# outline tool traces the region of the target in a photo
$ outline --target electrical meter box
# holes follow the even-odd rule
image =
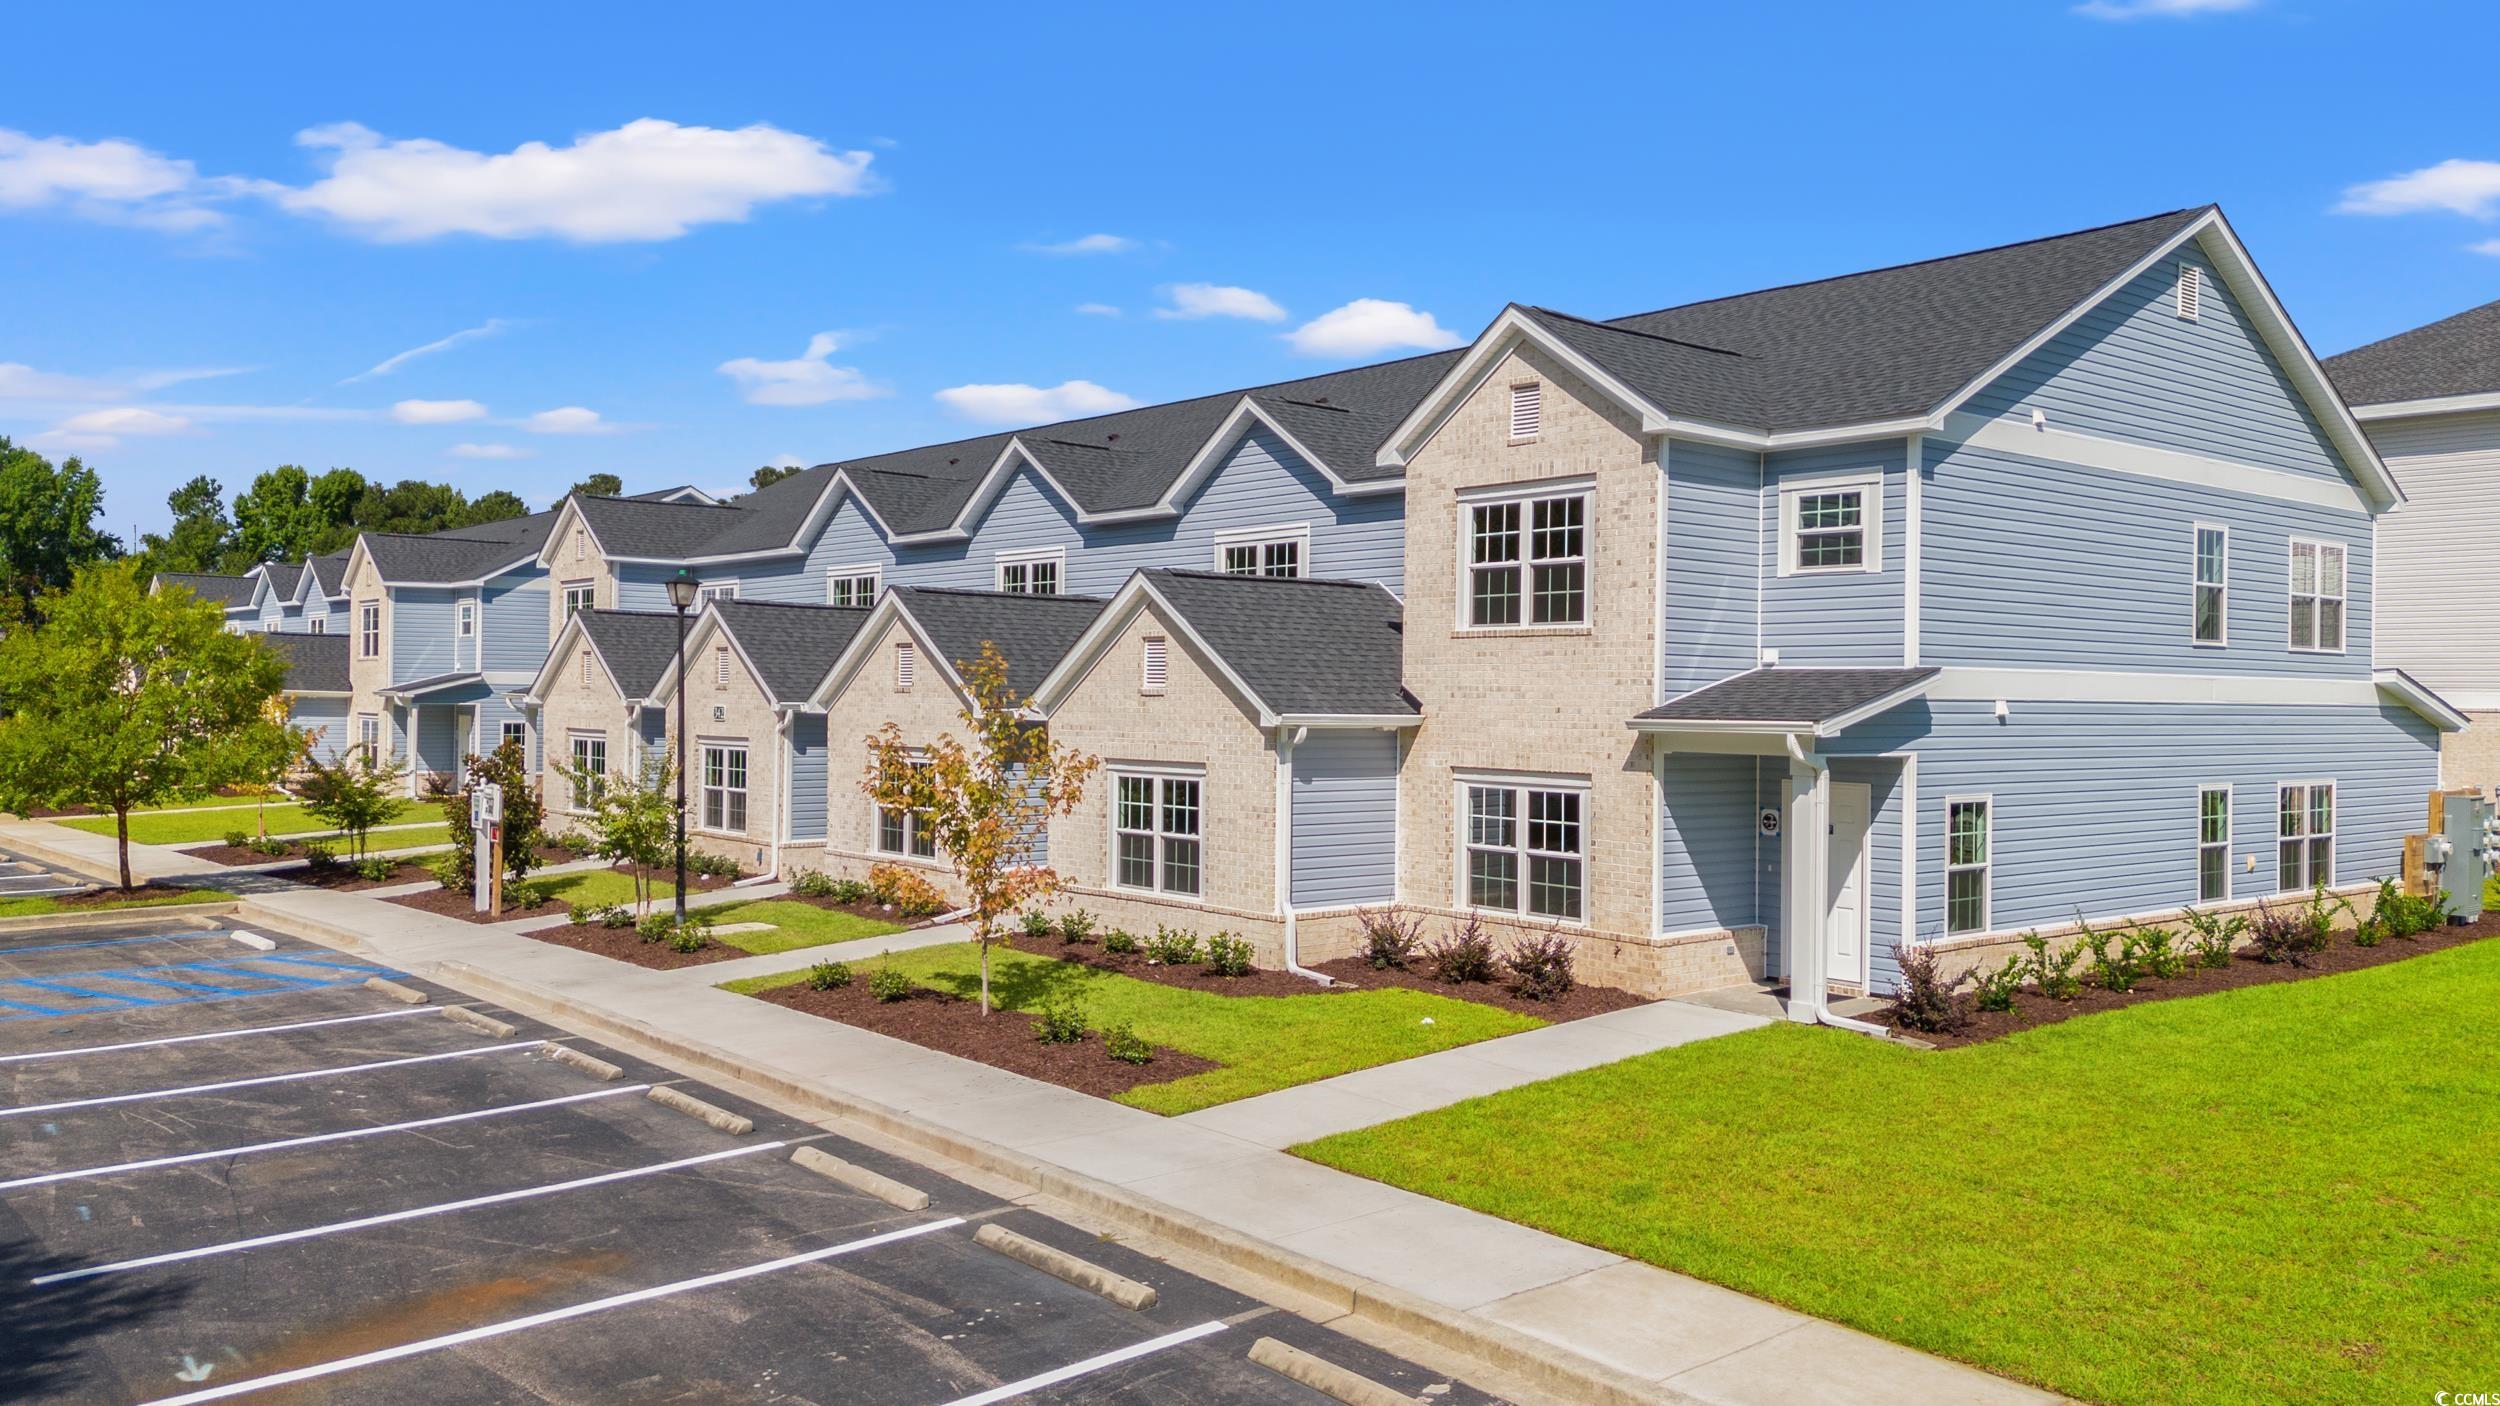
[[[2447,914],[2453,922],[2472,922],[2483,916],[2485,892],[2496,867],[2500,867],[2500,813],[2479,791],[2434,791],[2430,797],[2428,832],[2422,853],[2423,865],[2431,871],[2431,885],[2447,894]]]

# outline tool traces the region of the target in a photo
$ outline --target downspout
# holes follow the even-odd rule
[[[780,879],[783,851],[788,839],[791,809],[790,782],[790,759],[795,713],[777,707],[776,786],[777,803],[773,834],[772,861],[763,879],[768,882]]]
[[[1791,980],[1790,1018],[1801,1023],[1816,1023],[1888,1040],[1892,1033],[1883,1026],[1836,1015],[1827,1005],[1827,952],[1821,919],[1829,904],[1827,858],[1823,846],[1801,843],[1810,837],[1800,835],[1800,848],[1812,850],[1809,872],[1797,875],[1791,889],[1802,887],[1816,895],[1810,922],[1800,923],[1799,918],[1807,915],[1791,910],[1784,915],[1792,937],[1790,954]],[[1815,779],[1815,790],[1828,798],[1828,766],[1824,759],[1802,747],[1797,732],[1782,734],[1793,767],[1808,770]],[[1800,983],[1796,978],[1802,951],[1811,943],[1814,955],[1802,963],[1810,969],[1811,981]],[[1812,822],[1828,831],[1830,823],[1827,806],[1817,806]],[[1800,926],[1807,928],[1805,943],[1794,940]]]
[[[1307,735],[1308,729],[1280,725],[1277,734],[1277,823],[1275,831],[1275,891],[1282,920],[1284,965],[1287,972],[1327,987],[1337,984],[1331,978],[1300,965],[1298,958],[1298,923],[1291,897],[1292,871],[1292,757],[1294,745]]]

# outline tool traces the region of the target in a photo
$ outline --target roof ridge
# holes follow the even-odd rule
[[[2437,329],[2466,318],[2500,309],[2500,299],[2494,299],[2461,310],[2429,322],[2356,346],[2321,359],[2325,365],[2386,344],[2403,340]]]
[[[1588,318],[1541,305],[1521,304],[1529,311],[1559,318],[1616,334],[1640,337],[1669,344],[1740,358],[1752,358],[1752,353],[1638,329],[1620,326],[1615,323]],[[1648,314],[1632,314],[1628,316],[1644,316]]]
[[[1139,569],[1150,575],[1166,575],[1227,582],[1272,584],[1277,586],[1300,587],[1322,586],[1363,590],[1386,589],[1375,582],[1343,578],[1303,577],[1282,577],[1248,573],[1234,573],[1202,568],[1151,567]]]

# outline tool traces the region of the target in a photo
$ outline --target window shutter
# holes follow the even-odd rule
[[[717,646],[715,652],[716,674],[716,685],[727,686],[730,676],[730,652],[726,646]]]
[[[1160,692],[1166,688],[1168,681],[1168,651],[1166,637],[1148,636],[1143,639],[1142,687],[1147,691]]]
[[[898,690],[908,690],[913,687],[916,668],[915,649],[910,642],[898,642],[895,647],[895,685]]]
[[[1528,383],[1511,387],[1510,418],[1510,438],[1514,440],[1535,439],[1541,431],[1541,383]]]
[[[2183,320],[2197,320],[2200,314],[2201,294],[2201,269],[2194,265],[2182,263],[2179,268],[2176,295],[2176,315]]]

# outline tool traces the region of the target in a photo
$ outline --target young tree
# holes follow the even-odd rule
[[[557,768],[577,795],[591,797],[587,824],[593,840],[593,854],[631,868],[638,917],[648,915],[656,887],[653,873],[674,861],[676,812],[674,760],[665,753],[645,753],[636,774],[620,771],[604,775],[584,766],[566,765]]]
[[[237,749],[236,784],[256,798],[255,819],[258,836],[267,839],[266,808],[269,797],[279,793],[283,783],[306,764],[319,731],[296,728],[289,723],[290,710],[284,695],[275,695],[264,708],[263,717],[271,725],[240,741]]]
[[[214,479],[200,474],[169,494],[166,501],[174,519],[166,535],[144,534],[140,540],[154,570],[215,573],[234,566],[235,531],[225,509],[222,486]]]
[[[527,516],[529,512],[526,502],[513,492],[503,489],[495,489],[481,495],[470,503],[467,515],[469,526]]]
[[[397,814],[406,777],[406,765],[396,761],[378,763],[362,749],[355,747],[330,764],[309,758],[300,800],[306,812],[352,841],[357,859],[365,858],[370,830],[389,821]]]
[[[440,804],[454,845],[449,871],[462,889],[474,885],[476,873],[475,833],[471,828],[471,796],[482,783],[492,782],[502,787],[503,803],[504,874],[508,883],[520,883],[538,863],[537,847],[542,837],[543,807],[531,780],[522,743],[508,740],[486,756],[471,755],[466,766],[467,782],[461,790],[447,794]]]
[[[966,742],[944,733],[924,750],[911,746],[892,722],[868,738],[869,760],[861,788],[881,807],[915,813],[964,887],[980,953],[983,1015],[990,1011],[990,948],[1001,932],[1001,920],[1020,907],[1061,891],[1066,883],[1052,868],[1031,862],[1032,840],[1054,816],[1072,813],[1100,760],[1054,742],[1044,728],[1018,717],[1023,701],[1007,684],[1007,660],[986,641],[978,658],[957,664],[971,698],[960,714],[971,737]]]
[[[13,628],[0,637],[0,804],[20,812],[35,806],[86,805],[115,815],[121,886],[131,888],[127,816],[140,806],[201,797],[247,776],[250,756],[274,745],[268,709],[284,683],[285,661],[261,639],[224,630],[221,609],[179,592],[150,594],[136,569],[109,562],[80,568],[68,590],[41,599],[41,623]]]
[[[57,471],[47,459],[0,436],[0,575],[21,615],[32,609],[39,594],[68,588],[78,567],[119,555],[122,542],[94,525],[104,503],[99,477],[74,456],[64,460]]]

